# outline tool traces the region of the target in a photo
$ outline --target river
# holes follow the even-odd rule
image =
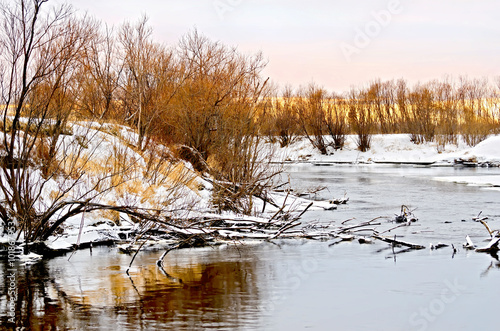
[[[19,296],[16,319],[19,325],[31,330],[181,330],[211,329],[227,330],[498,330],[497,314],[499,293],[500,270],[498,260],[488,254],[465,250],[461,245],[468,234],[480,247],[488,236],[484,226],[471,220],[481,212],[492,228],[500,228],[500,191],[483,187],[437,181],[435,177],[500,175],[499,168],[438,168],[402,166],[360,165],[314,166],[306,163],[285,166],[293,186],[303,190],[321,186],[326,188],[315,195],[318,200],[349,196],[349,203],[334,211],[310,211],[304,215],[303,222],[341,222],[353,218],[352,222],[361,222],[385,215],[389,219],[399,213],[402,205],[408,206],[419,219],[413,225],[396,230],[400,238],[425,245],[441,243],[453,244],[459,249],[454,255],[451,246],[436,250],[426,249],[394,255],[388,244],[381,242],[363,245],[355,241],[331,245],[331,241],[295,240],[276,240],[272,242],[249,241],[239,244],[172,251],[166,256],[163,270],[154,264],[162,252],[143,252],[138,255],[128,277],[125,272],[132,257],[119,253],[115,247],[103,247],[78,251],[69,262],[67,255],[28,266],[16,265]],[[7,265],[1,264],[1,325],[7,324]]]

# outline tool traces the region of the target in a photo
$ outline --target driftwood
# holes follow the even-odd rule
[[[352,230],[357,229],[368,226],[379,225],[381,225],[381,223],[376,223],[374,222],[382,217],[378,217],[376,218],[366,222],[362,222],[362,223],[351,226],[344,227],[340,228],[339,232],[338,232],[339,234],[349,232]]]
[[[463,248],[471,250],[476,248],[476,247],[473,243],[470,237],[469,236],[468,234],[466,237],[466,243],[463,244]]]
[[[373,240],[371,238],[367,237],[361,237],[357,239],[360,244],[372,244],[373,242]]]
[[[491,240],[486,246],[478,248],[474,245],[472,241],[468,235],[466,237],[466,243],[462,246],[467,249],[475,249],[476,252],[485,252],[494,255],[500,250],[499,246],[500,240],[500,231],[491,229],[486,221],[489,217],[481,217],[482,211],[478,215],[478,216],[471,219],[476,222],[480,222],[487,230]]]
[[[489,226],[486,222],[486,221],[488,218],[489,217],[484,217],[480,218],[479,216],[481,215],[482,211],[478,214],[478,216],[471,219],[474,221],[479,222],[483,224],[491,236],[493,232],[492,230],[491,230]]]
[[[200,245],[215,245],[223,242],[247,239],[272,240],[279,238],[303,238],[317,240],[328,240],[330,247],[346,241],[356,241],[362,244],[371,244],[377,239],[391,245],[385,249],[392,249],[391,257],[396,259],[396,255],[415,250],[425,249],[427,246],[402,240],[395,235],[390,237],[383,235],[399,228],[409,226],[417,220],[412,210],[403,205],[400,213],[395,219],[379,217],[366,221],[354,223],[354,219],[349,219],[337,224],[333,221],[326,223],[314,222],[304,225],[298,221],[315,203],[312,202],[299,212],[293,213],[285,209],[288,194],[282,207],[278,207],[277,211],[268,218],[261,218],[245,216],[234,218],[224,217],[220,215],[205,215],[180,222],[169,219],[148,223],[153,225],[141,234],[153,239],[162,237],[167,244],[163,248],[164,252],[157,262],[160,268],[164,258],[171,250]],[[499,250],[500,237],[497,231],[492,231],[486,222],[486,217],[473,219],[482,223],[492,239],[487,246],[477,249],[468,235],[463,248],[494,254]],[[394,222],[398,224],[383,228],[379,231],[378,227],[383,225],[383,218],[389,224]],[[433,250],[451,246],[439,243],[429,247]],[[135,250],[138,251],[145,246],[146,240]],[[458,251],[453,244],[453,255]],[[396,251],[395,247],[403,247]]]
[[[449,247],[450,245],[442,243],[439,243],[435,245],[431,243],[430,245],[430,249],[433,250],[435,250],[446,247]]]
[[[495,253],[499,251],[499,245],[500,237],[495,237],[489,242],[487,246],[480,248],[478,248],[474,251],[479,252]]]
[[[328,187],[324,186],[320,186],[316,187],[308,188],[306,191],[302,192],[296,192],[294,195],[298,197],[308,197],[315,196],[317,193],[322,191],[326,189]]]
[[[347,203],[349,200],[349,198],[344,196],[344,198],[339,198],[333,199],[328,202],[331,204],[340,205],[347,204]]]
[[[477,217],[472,218],[473,221],[480,222],[486,229],[490,235],[491,238],[498,236],[500,236],[500,230],[493,230],[491,229],[486,221],[488,218],[489,217],[484,217],[480,218],[481,213],[482,215],[482,210],[478,215]]]
[[[163,224],[164,231],[172,233],[179,238],[177,242],[170,243],[156,263],[161,268],[166,255],[172,250],[185,247],[192,247],[194,240],[212,245],[230,240],[234,242],[235,240],[250,239],[267,240],[271,242],[278,238],[299,238],[329,241],[329,247],[348,241],[356,241],[360,244],[371,244],[378,240],[391,244],[386,247],[376,250],[377,253],[389,250],[393,251],[385,258],[393,258],[396,263],[396,257],[403,253],[425,249],[426,246],[402,240],[395,235],[390,237],[382,235],[400,228],[409,226],[417,219],[406,205],[401,207],[401,214],[396,216],[396,219],[385,218],[388,224],[396,222],[400,224],[383,229],[379,231],[378,227],[383,225],[382,216],[366,221],[354,223],[354,219],[348,219],[336,225],[334,220],[328,223],[312,222],[303,226],[298,220],[314,203],[310,203],[304,210],[294,215],[281,208],[268,219],[247,217],[236,218],[226,218],[215,215],[211,217],[204,216],[198,220],[188,222],[186,226],[173,225],[171,221]],[[477,252],[488,252],[495,258],[500,247],[500,236],[498,231],[492,231],[486,222],[486,217],[473,219],[483,224],[492,239],[485,247],[476,248],[470,237],[466,235],[466,242],[463,247],[467,249],[473,249]],[[452,259],[458,251],[454,244],[439,243],[427,246],[434,250],[451,246],[453,252]],[[398,217],[405,218],[403,222],[398,222]]]
[[[379,235],[387,232],[390,232],[398,228],[405,227],[409,225],[408,223],[403,223],[384,231],[378,233]]]
[[[394,246],[404,246],[416,250],[425,249],[425,246],[424,246],[417,244],[410,243],[402,241],[396,239],[396,237],[395,235],[393,240],[393,238],[378,236],[380,235],[374,235],[373,237],[376,239],[392,244]]]
[[[354,219],[350,219],[342,222],[340,226],[335,226],[334,222],[332,222],[325,224],[312,223],[307,225],[302,228],[302,237],[312,239],[321,239],[328,240],[333,238],[342,241],[350,241],[359,238],[357,234],[362,232],[364,233],[362,237],[369,238],[375,231],[374,226],[382,224],[380,222],[376,222],[379,218],[379,217],[372,220],[352,225],[348,225],[346,224]]]
[[[413,213],[414,210],[410,210],[407,206],[403,205],[401,207],[401,211],[399,215],[396,215],[394,221],[397,223],[408,223],[415,222],[418,220]]]

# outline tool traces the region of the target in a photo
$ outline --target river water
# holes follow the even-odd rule
[[[173,251],[166,256],[164,269],[158,268],[155,263],[162,252],[145,252],[138,254],[128,277],[125,272],[132,256],[121,254],[111,246],[78,251],[70,260],[65,256],[28,266],[16,265],[19,295],[16,322],[27,330],[194,330],[198,329],[241,330],[499,330],[497,318],[500,274],[499,261],[488,254],[464,250],[461,245],[468,234],[477,245],[484,245],[488,234],[481,224],[472,220],[481,210],[492,228],[500,228],[500,191],[474,186],[436,181],[434,177],[500,175],[500,169],[472,168],[437,168],[370,165],[362,166],[317,166],[301,164],[286,166],[293,186],[303,190],[321,186],[326,187],[314,197],[322,200],[349,196],[349,203],[334,211],[309,211],[303,218],[303,223],[318,222],[339,224],[349,218],[353,224],[382,216],[395,217],[403,204],[412,209],[419,220],[411,226],[395,230],[399,238],[424,245],[441,242],[455,245],[459,249],[454,255],[451,246],[436,250],[426,249],[394,255],[388,244],[380,242],[363,246],[355,241],[333,245],[328,241],[298,240],[278,240],[271,242],[246,242],[241,244]],[[2,274],[0,310],[2,326],[7,326],[7,267],[4,263],[0,268]],[[382,226],[390,225],[384,218]]]

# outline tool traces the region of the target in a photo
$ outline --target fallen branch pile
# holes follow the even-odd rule
[[[488,232],[490,236],[490,241],[486,246],[478,248],[474,244],[468,235],[466,237],[466,243],[462,246],[466,249],[473,249],[477,252],[482,252],[489,253],[493,256],[496,256],[499,250],[500,250],[499,246],[500,242],[500,230],[491,230],[491,229],[486,221],[489,217],[480,217],[482,213],[481,211],[477,217],[473,218],[473,221],[479,222],[485,227]]]
[[[281,209],[269,219],[264,219],[245,217],[238,219],[217,216],[200,218],[195,222],[191,222],[188,227],[182,227],[170,225],[164,225],[162,231],[170,236],[164,251],[157,263],[161,268],[165,256],[172,250],[185,247],[191,247],[199,245],[213,245],[229,241],[240,241],[246,239],[270,240],[278,238],[299,238],[328,241],[330,247],[343,242],[356,240],[361,244],[371,244],[377,241],[388,243],[388,246],[376,251],[393,250],[387,258],[393,257],[396,261],[396,255],[416,250],[421,250],[428,247],[419,243],[414,243],[404,240],[404,235],[388,235],[395,230],[410,226],[418,220],[409,208],[402,206],[401,213],[393,218],[378,217],[368,221],[354,223],[354,219],[349,219],[339,224],[332,222],[328,223],[312,222],[302,225],[299,219],[314,203],[310,203],[303,211],[295,215],[284,213]],[[500,231],[491,230],[484,218],[477,217],[473,220],[483,224],[490,235],[490,244],[477,249],[468,235],[463,248],[474,249],[478,252],[486,252],[495,256],[499,249],[500,239]],[[439,243],[435,245],[429,244],[430,249],[434,250],[452,246],[453,257],[457,252],[457,248],[452,244]],[[136,251],[135,255],[144,246],[144,242],[138,247],[131,243],[121,249],[128,252]],[[158,243],[158,238],[151,242]],[[154,230],[158,233],[162,232],[158,229]]]

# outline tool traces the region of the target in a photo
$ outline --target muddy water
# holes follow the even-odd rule
[[[69,330],[191,330],[195,329],[248,330],[498,330],[497,319],[500,273],[497,261],[494,257],[461,249],[454,255],[451,248],[414,251],[394,256],[385,243],[363,245],[353,242],[329,246],[329,242],[279,240],[271,243],[246,242],[241,245],[173,251],[166,256],[164,269],[158,268],[155,263],[162,252],[144,252],[137,257],[129,277],[125,272],[132,257],[117,252],[115,248],[102,248],[78,251],[70,260],[65,256],[27,267],[15,265],[19,295],[16,319],[18,325],[34,330],[52,329]],[[404,203],[414,209],[419,221],[409,228],[398,229],[401,238],[426,245],[439,242],[461,244],[468,233],[479,245],[486,236],[485,227],[470,220],[482,210],[493,228],[500,228],[500,192],[483,188],[433,181],[435,176],[451,176],[500,175],[499,169],[472,169],[365,166],[356,167],[295,165],[287,169],[293,184],[304,189],[322,185],[326,187],[316,198],[342,197],[345,192],[351,201],[336,211],[313,211],[306,214],[305,222],[341,222],[354,216],[358,222],[381,216],[393,217]],[[8,267],[1,264],[0,309],[2,326],[8,322],[6,296]]]

